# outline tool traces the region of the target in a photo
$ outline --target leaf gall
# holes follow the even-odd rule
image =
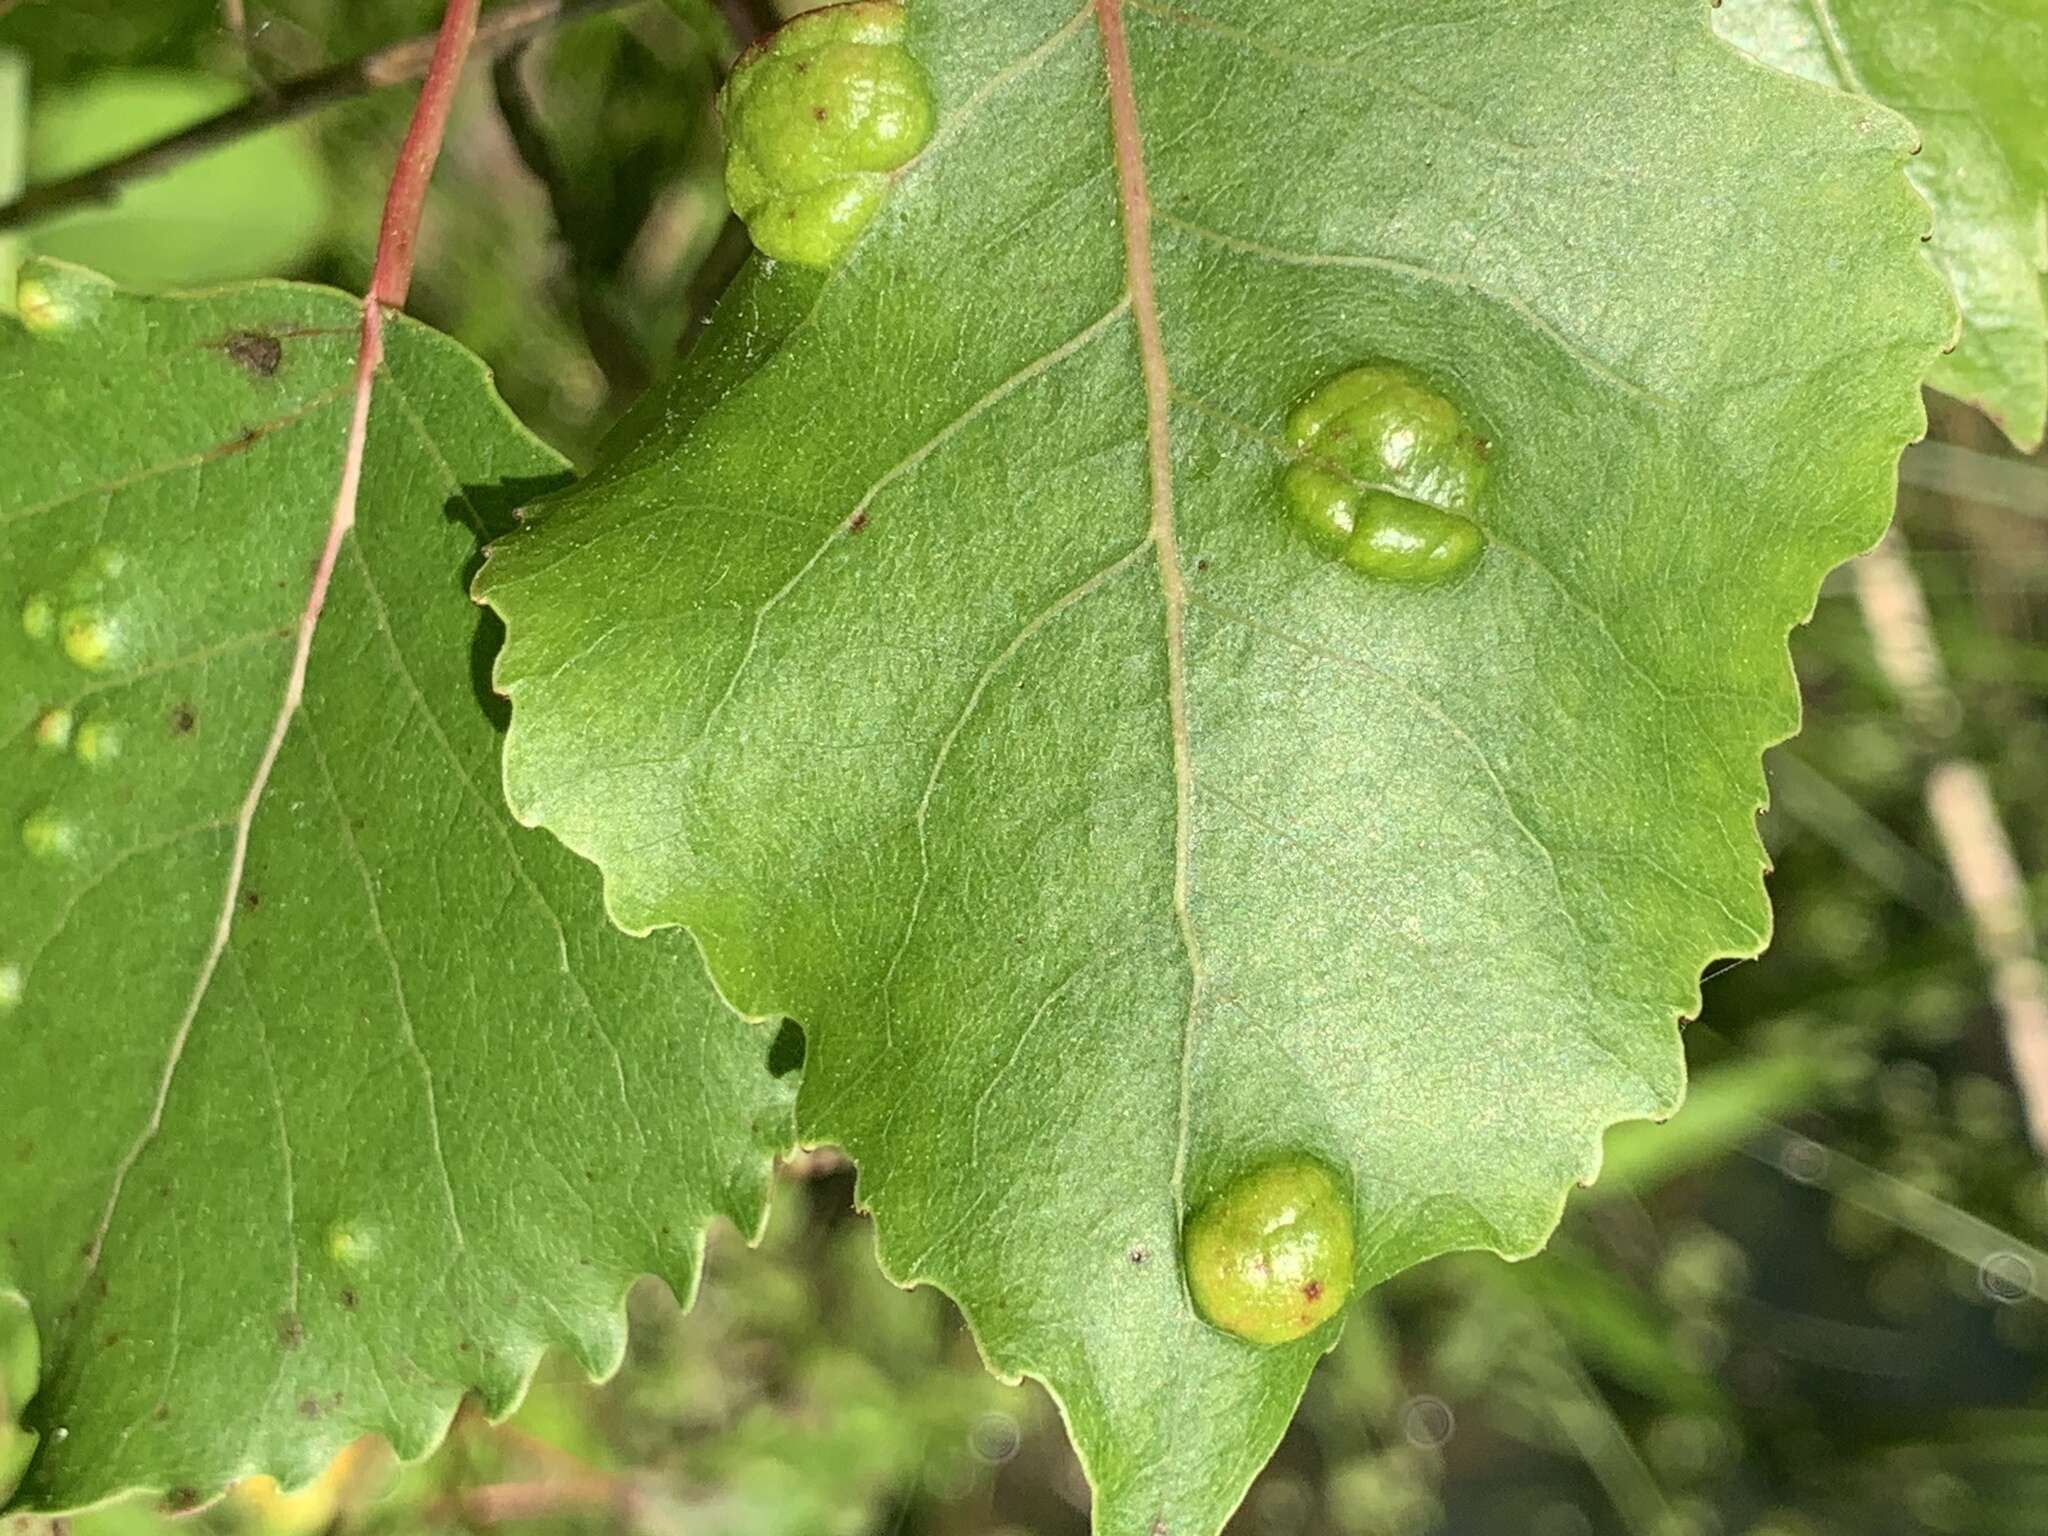
[[[894,174],[926,145],[933,129],[934,102],[927,76],[905,45],[904,8],[894,0],[867,0],[803,13],[740,58],[718,99],[727,144],[726,182],[729,199],[763,256],[810,266],[829,267],[843,256],[882,205]]]
[[[45,642],[52,638],[55,632],[55,607],[47,594],[37,593],[29,596],[24,602],[21,613],[21,624],[24,634],[33,641]]]
[[[1470,515],[1487,481],[1486,447],[1455,405],[1402,365],[1373,362],[1331,378],[1294,407],[1285,423],[1288,443],[1300,455],[1283,473],[1282,492],[1294,517],[1320,547],[1361,573],[1384,581],[1414,585],[1434,584],[1463,573],[1484,549],[1485,537]]]
[[[61,751],[71,744],[75,719],[70,709],[56,706],[44,711],[34,722],[32,733],[36,745],[44,750]]]
[[[20,833],[22,845],[30,855],[47,862],[65,862],[76,856],[81,847],[82,839],[77,824],[52,808],[44,808],[29,815],[22,823]]]
[[[75,666],[88,671],[103,671],[115,661],[119,646],[119,636],[115,625],[102,613],[90,608],[68,610],[58,622],[58,639],[64,654]]]
[[[1347,1301],[1353,1272],[1354,1240],[1350,1200],[1335,1175],[1320,1162],[1299,1158],[1275,1162],[1235,1180],[1202,1206],[1187,1223],[1182,1244],[1189,1291],[1200,1314],[1213,1326],[1257,1344],[1273,1346],[1304,1337],[1338,1313]]]

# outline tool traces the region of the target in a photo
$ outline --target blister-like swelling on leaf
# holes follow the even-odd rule
[[[2040,446],[2048,419],[2048,10],[2037,0],[1753,0],[1719,0],[1713,23],[1724,37],[1771,65],[1869,98],[1911,118],[1922,139],[1907,173],[1935,210],[1931,250],[1959,300],[1962,326],[1955,348],[1937,361],[1928,380],[1935,387],[1981,408],[2026,452]]]
[[[62,707],[46,710],[35,722],[32,732],[36,745],[47,750],[61,751],[70,745],[75,722],[71,711]]]
[[[1292,513],[1312,537],[1361,573],[1404,584],[1430,584],[1462,573],[1481,552],[1485,539],[1471,516],[1485,484],[1487,445],[1467,424],[1457,407],[1406,368],[1384,363],[1354,368],[1324,383],[1287,415],[1287,439],[1300,457],[1286,468],[1281,483]]]
[[[1204,1321],[1177,1260],[1186,1219],[1208,1193],[1288,1147],[1326,1163],[1353,1200],[1355,1291],[1446,1249],[1534,1250],[1615,1120],[1669,1114],[1683,1085],[1677,1019],[1696,1008],[1703,964],[1763,944],[1760,750],[1797,724],[1785,642],[1830,567],[1878,538],[1949,311],[1921,243],[1928,212],[1902,174],[1912,135],[1892,114],[1757,65],[1716,39],[1697,0],[1616,0],[1571,8],[1417,0],[1204,0],[1197,6],[913,0],[905,43],[929,75],[940,126],[852,257],[828,272],[750,266],[691,356],[575,486],[494,547],[477,588],[509,624],[496,681],[514,700],[504,775],[516,812],[602,864],[611,911],[632,931],[689,926],[737,1007],[804,1021],[803,1132],[853,1154],[890,1274],[954,1294],[996,1370],[1042,1377],[1063,1402],[1108,1534],[1211,1536],[1276,1442],[1334,1325],[1261,1349]],[[1405,587],[1360,574],[1305,528],[1286,501],[1290,409],[1374,358],[1399,363],[1488,443],[1471,517],[1486,546],[1454,580]]]
[[[726,179],[728,198],[764,256],[808,265],[829,267],[849,248],[885,201],[895,173],[922,149],[933,131],[933,100],[925,73],[905,44],[905,10],[893,0],[864,0],[804,13],[742,55],[721,93],[718,105],[727,140]]]
[[[46,262],[23,267],[16,280],[15,307],[17,321],[31,333],[55,335],[90,325],[112,292],[112,285],[96,274],[68,264]],[[24,627],[30,622],[25,609]]]
[[[1183,1238],[1183,1258],[1192,1299],[1205,1319],[1218,1328],[1256,1344],[1273,1346],[1301,1338],[1334,1317],[1348,1300],[1355,1252],[1350,1200],[1333,1172],[1315,1161],[1289,1160],[1268,1165],[1234,1180],[1202,1206],[1188,1222]]]
[[[620,1358],[625,1285],[650,1270],[687,1293],[712,1216],[757,1228],[772,1151],[789,1140],[793,1083],[766,1071],[770,1035],[723,1008],[685,935],[634,943],[605,923],[594,873],[504,814],[484,668],[494,636],[462,592],[481,537],[504,530],[519,499],[562,483],[564,465],[509,418],[474,358],[422,327],[393,317],[369,427],[356,530],[343,546],[295,718],[254,816],[240,882],[228,889],[233,830],[283,698],[297,624],[342,471],[360,308],[347,295],[277,283],[170,300],[127,296],[71,268],[35,261],[23,278],[34,326],[0,323],[0,614],[0,742],[0,1289],[26,1293],[45,1349],[42,1382],[25,1413],[41,1442],[18,1495],[24,1508],[64,1510],[140,1487],[189,1508],[249,1472],[301,1485],[360,1433],[380,1432],[409,1458],[430,1450],[468,1389],[495,1415],[514,1405],[543,1347],[605,1372]]]

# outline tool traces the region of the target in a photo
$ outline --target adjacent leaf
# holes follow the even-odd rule
[[[43,254],[93,266],[122,282],[139,286],[200,283],[269,275],[294,265],[322,233],[327,206],[325,169],[298,125],[285,125],[246,137],[159,177],[128,186],[111,206],[74,209],[35,226],[29,244]],[[29,170],[33,181],[50,181],[89,168],[235,104],[244,93],[230,82],[195,72],[106,71],[84,84],[38,95],[30,125]]]
[[[505,775],[515,811],[603,865],[612,913],[632,932],[685,924],[743,1012],[801,1017],[811,1040],[798,1125],[856,1156],[891,1274],[958,1297],[995,1369],[1044,1378],[1062,1401],[1110,1533],[1198,1536],[1217,1529],[1274,1443],[1335,1323],[1270,1349],[1210,1328],[1191,1307],[1177,1252],[1183,1220],[1244,1172],[1307,1159],[1341,1174],[1354,1207],[1356,1288],[1451,1247],[1531,1252],[1615,1119],[1668,1114],[1681,1090],[1677,1016],[1696,1008],[1702,962],[1764,943],[1759,751],[1798,719],[1784,643],[1827,568],[1873,541],[1886,519],[1900,446],[1922,428],[1917,386],[1952,317],[1919,243],[1927,212],[1900,172],[1911,130],[1883,109],[1759,67],[1716,39],[1692,0],[1556,8],[1357,0],[1200,0],[1199,14],[1152,4],[914,0],[908,38],[939,103],[935,137],[836,268],[751,267],[682,372],[623,428],[594,474],[497,547],[478,587],[511,626],[497,678],[516,700]],[[1477,555],[1422,584],[1380,579],[1340,541],[1369,527],[1427,553],[1446,528],[1424,513],[1477,525]],[[1323,409],[1361,407],[1387,478],[1333,452]],[[1351,477],[1357,499],[1283,492],[1299,462]]]
[[[511,502],[559,482],[563,465],[508,417],[473,357],[421,326],[395,321],[369,431],[359,514],[314,645],[305,700],[253,819],[247,866],[215,964],[234,822],[280,707],[309,565],[325,539],[346,433],[358,309],[342,294],[281,283],[159,301],[118,294],[75,270],[37,263],[26,280],[24,312],[57,329],[0,334],[0,618],[0,1281],[27,1294],[43,1339],[43,1384],[27,1412],[43,1441],[18,1496],[26,1507],[71,1507],[139,1486],[187,1505],[252,1470],[300,1484],[366,1429],[416,1457],[436,1443],[465,1388],[508,1411],[545,1345],[604,1373],[621,1357],[625,1283],[650,1269],[687,1292],[712,1215],[753,1231],[762,1217],[770,1152],[788,1136],[788,1089],[764,1070],[769,1038],[722,1007],[684,935],[635,944],[604,923],[592,872],[503,813],[485,671],[494,638],[462,593],[480,534],[503,530]]]
[[[15,50],[0,45],[0,204],[14,199],[25,185],[29,94],[29,72],[26,58]],[[16,231],[0,232],[0,309],[10,309],[15,274],[21,258],[20,236]]]
[[[1923,140],[1907,173],[1935,209],[1933,254],[1961,300],[1962,326],[1956,348],[1937,363],[1928,382],[1984,410],[2022,450],[2038,448],[2048,425],[2048,9],[2033,0],[1760,0],[1717,0],[1715,23],[1722,35],[1775,66],[1871,98],[1911,117]]]
[[[129,0],[20,0],[0,10],[0,45],[18,48],[30,58],[39,85],[71,80],[125,64],[195,61],[206,43],[219,38],[223,19],[217,0],[155,0],[144,6]]]

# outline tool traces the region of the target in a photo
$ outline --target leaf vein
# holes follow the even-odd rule
[[[517,841],[496,809],[496,787],[488,795],[479,789],[413,673],[360,540],[350,549],[380,634],[390,653],[395,669],[415,701],[442,756],[478,814],[478,823],[492,829],[516,877],[553,930],[560,973],[568,980],[592,1026],[609,1053],[621,1104],[643,1146],[649,1139],[628,1086],[621,1049],[572,962],[562,919],[533,879]],[[415,436],[441,474],[445,486],[462,505],[478,538],[486,536],[483,524],[453,470],[441,454],[403,390],[387,378],[387,387],[409,420]]]
[[[754,612],[747,644],[725,687],[691,746],[679,757],[692,757],[708,738],[736,694],[741,681],[755,657],[767,619],[797,589],[849,529],[891,485],[916,473],[928,459],[961,431],[1030,382],[1072,357],[1109,330],[1130,306],[1128,296],[1066,341],[1022,366],[956,414],[915,449],[882,474],[839,519],[802,565]]]
[[[1512,292],[1468,273],[1448,272],[1419,263],[1349,252],[1305,252],[1244,237],[1166,211],[1156,216],[1168,226],[1246,256],[1286,266],[1379,271],[1481,296],[1503,306],[1565,353],[1588,374],[1639,401],[1665,409],[1677,409],[1680,402],[1656,392],[1608,364],[1535,310],[1528,302]]]
[[[467,1248],[466,1239],[456,1203],[441,1133],[436,1089],[432,1067],[419,1043],[399,958],[386,929],[372,871],[356,837],[317,730],[309,717],[305,722],[304,736],[323,785],[334,808],[341,841],[361,883],[373,937],[388,966],[397,1014],[408,1052],[419,1069],[423,1087],[430,1144],[457,1250]]]

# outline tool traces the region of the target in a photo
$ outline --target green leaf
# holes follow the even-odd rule
[[[1933,255],[1961,301],[1962,327],[1955,349],[1936,363],[1929,383],[1985,411],[2020,449],[2032,452],[2048,429],[2048,12],[2035,0],[1780,0],[1717,0],[1715,23],[1722,35],[1779,68],[1876,100],[1912,118],[1922,144],[1907,173],[1935,210]]]
[[[14,50],[0,45],[0,205],[17,197],[25,184],[29,90],[29,72],[26,57]],[[17,231],[0,232],[0,311],[11,310],[15,276],[21,257],[21,241]]]
[[[996,1371],[1048,1381],[1082,1451],[1105,1533],[1214,1532],[1276,1440],[1336,1323],[1269,1349],[1210,1328],[1191,1307],[1177,1255],[1183,1220],[1244,1172],[1307,1158],[1339,1173],[1355,1209],[1355,1291],[1444,1249],[1535,1250],[1613,1120],[1669,1114],[1682,1085],[1676,1017],[1697,1007],[1701,964],[1764,943],[1759,752],[1798,721],[1785,644],[1827,569],[1879,535],[1901,446],[1923,427],[1916,386],[1952,319],[1919,243],[1926,212],[1900,173],[1911,131],[1884,110],[1759,67],[1716,39],[1691,0],[1632,0],[1574,11],[1340,0],[1205,0],[1200,19],[1159,5],[917,2],[907,36],[939,103],[934,138],[836,268],[750,267],[684,369],[619,431],[596,471],[496,548],[478,587],[511,626],[497,681],[516,700],[505,775],[515,812],[599,862],[623,927],[688,926],[741,1011],[801,1018],[810,1040],[798,1126],[857,1158],[890,1273],[955,1295]],[[1298,444],[1326,432],[1324,385],[1380,361],[1449,467],[1482,444],[1487,475],[1392,474],[1408,450],[1383,437],[1384,480],[1354,483],[1357,501],[1282,492]],[[1386,503],[1468,519],[1484,542],[1453,579],[1402,585],[1353,568],[1335,535],[1397,524]]]
[[[25,1507],[64,1508],[145,1487],[185,1506],[252,1470],[303,1483],[346,1441],[375,1429],[411,1458],[435,1445],[466,1388],[498,1415],[515,1404],[543,1346],[603,1374],[621,1358],[624,1286],[646,1270],[689,1292],[706,1220],[721,1213],[749,1232],[761,1221],[771,1152],[788,1140],[790,1087],[764,1069],[770,1038],[723,1008],[686,936],[632,943],[604,923],[595,874],[503,813],[486,668],[495,636],[462,592],[481,535],[503,530],[514,501],[561,482],[562,463],[508,417],[474,358],[422,326],[395,321],[370,420],[359,510],[312,651],[305,698],[256,810],[224,947],[213,965],[236,820],[281,706],[310,564],[325,540],[347,436],[358,306],[340,293],[279,283],[157,301],[120,294],[75,269],[37,262],[24,281],[25,312],[50,329],[0,333],[0,436],[9,446],[0,507],[0,1283],[28,1296],[42,1337],[43,1382],[26,1415],[43,1440],[18,1496]]]
[[[140,286],[203,283],[266,275],[298,262],[322,231],[327,201],[324,170],[300,129],[287,125],[249,136],[162,175],[127,187],[111,207],[77,209],[35,226],[29,241],[39,253],[93,266],[122,282]],[[29,167],[33,181],[48,181],[81,171],[233,105],[244,94],[231,83],[201,74],[164,71],[108,71],[81,85],[64,88],[37,99],[31,121]]]
[[[21,50],[29,59],[38,84],[70,81],[126,64],[196,61],[208,43],[220,39],[223,16],[217,0],[154,0],[143,6],[128,0],[20,0],[0,10],[0,44]]]

